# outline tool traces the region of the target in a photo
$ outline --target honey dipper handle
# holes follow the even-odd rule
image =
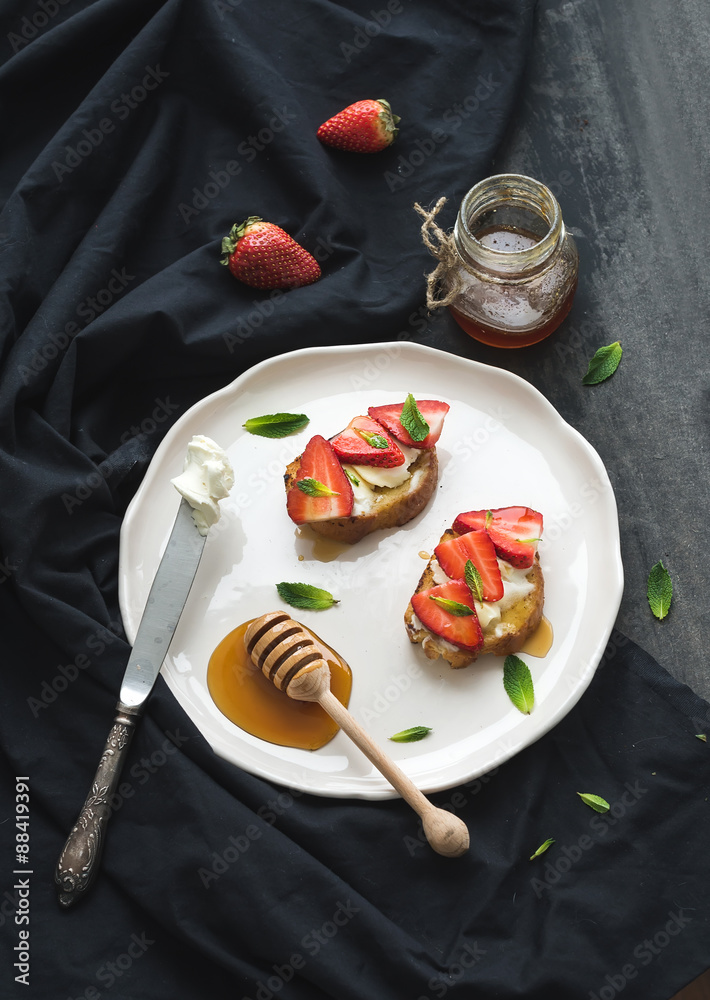
[[[415,810],[422,820],[425,835],[430,845],[437,853],[450,857],[458,857],[469,848],[469,833],[467,827],[458,817],[433,805],[404,773],[392,759],[388,757],[338,700],[327,688],[320,694],[318,701],[321,706],[338,724],[409,805]]]

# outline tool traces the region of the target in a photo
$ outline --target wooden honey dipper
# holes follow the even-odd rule
[[[437,853],[449,857],[459,857],[469,848],[469,833],[465,824],[449,812],[434,806],[359,725],[330,690],[330,671],[317,645],[301,625],[282,612],[272,612],[259,617],[250,624],[245,633],[246,649],[253,662],[275,686],[294,700],[318,703],[343,730],[421,818],[425,835],[430,845]]]

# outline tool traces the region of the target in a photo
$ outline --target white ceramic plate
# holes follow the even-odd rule
[[[274,589],[278,581],[303,581],[328,589],[341,603],[325,612],[290,612],[342,654],[354,670],[350,711],[425,793],[452,787],[487,772],[539,738],[565,716],[586,689],[602,656],[618,611],[623,585],[616,503],[601,458],[535,388],[511,373],[408,342],[301,350],[265,361],[193,407],[179,419],[162,442],[124,519],[120,552],[120,604],[126,631],[132,642],[180,500],[169,480],[181,471],[187,444],[193,434],[207,434],[227,450],[236,472],[236,484],[208,538],[195,581],[162,670],[171,691],[218,754],[246,770],[283,785],[326,796],[380,799],[394,796],[393,790],[342,732],[318,752],[279,747],[250,736],[224,717],[210,699],[205,678],[210,654],[225,635],[242,622],[272,610],[287,609]],[[405,637],[403,614],[425,564],[419,552],[431,552],[442,532],[462,510],[525,504],[544,513],[544,536],[539,553],[546,581],[545,613],[554,628],[554,643],[545,658],[526,657],[534,680],[536,703],[532,714],[524,717],[509,701],[502,684],[502,659],[487,655],[466,669],[452,671],[444,661],[431,661]],[[409,391],[419,398],[442,398],[451,406],[438,447],[441,482],[427,509],[403,528],[373,534],[336,555],[313,536],[301,536],[286,514],[282,472],[314,433],[331,436],[369,406],[403,400]],[[307,413],[311,423],[296,435],[275,441],[249,434],[241,427],[247,418],[280,411]],[[417,724],[433,727],[426,739],[412,744],[394,744],[387,737]]]

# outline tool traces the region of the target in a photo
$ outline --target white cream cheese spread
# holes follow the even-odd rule
[[[372,466],[345,464],[343,466],[351,481],[354,499],[352,515],[371,513],[386,494],[378,493],[375,488],[391,489],[399,486],[415,475],[409,470],[421,454],[421,450],[399,444],[405,456],[404,464],[394,468],[381,468]],[[417,487],[417,479],[413,479],[413,488]],[[419,470],[418,475],[423,475],[423,470]]]
[[[420,454],[421,450],[413,448],[400,444],[399,446],[405,457],[405,461],[402,465],[392,468],[384,468],[367,465],[355,465],[351,466],[356,477],[363,480],[373,486],[392,488],[399,486],[410,477],[409,468]]]
[[[176,489],[187,501],[193,509],[193,518],[200,534],[206,535],[211,525],[217,522],[220,516],[218,501],[227,497],[234,483],[234,473],[230,462],[225,452],[211,439],[203,435],[195,435],[188,444],[187,453],[181,475],[171,480]]]

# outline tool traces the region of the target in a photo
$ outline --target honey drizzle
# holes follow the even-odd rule
[[[552,645],[553,639],[553,631],[552,626],[544,614],[537,628],[528,638],[519,651],[537,657],[544,657],[549,651]]]

